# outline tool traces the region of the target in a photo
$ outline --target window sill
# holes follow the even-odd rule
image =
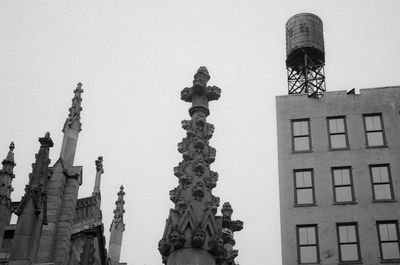
[[[378,146],[366,146],[366,149],[376,149],[379,148],[377,149],[382,148],[388,148],[388,145],[380,145]]]
[[[318,205],[314,203],[315,204],[296,204],[293,206],[297,208],[298,207],[314,207]]]
[[[333,205],[353,205],[358,203],[355,201],[349,201],[347,202],[334,202]]]
[[[396,202],[396,200],[394,199],[384,199],[382,200],[373,200],[372,203],[387,203]]]
[[[400,259],[394,259],[390,260],[381,260],[380,263],[386,263],[384,264],[389,263],[394,263],[398,264],[400,261]]]
[[[310,153],[314,151],[310,150],[300,150],[298,151],[292,151],[292,154],[305,153]]]
[[[363,264],[362,261],[349,261],[345,262],[340,262],[337,264],[341,265],[345,265],[356,264]]]
[[[329,151],[343,151],[350,150],[350,148],[349,147],[345,147],[343,148],[329,148]]]

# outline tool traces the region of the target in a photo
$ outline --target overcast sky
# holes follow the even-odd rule
[[[58,160],[62,138],[61,130],[68,112],[76,83],[82,82],[84,91],[81,118],[83,128],[79,138],[75,164],[84,167],[80,197],[91,196],[95,175],[95,161],[99,155],[103,155],[105,172],[102,179],[102,207],[108,247],[108,231],[119,186],[124,184],[126,193],[125,229],[121,260],[133,265],[161,265],[161,257],[157,250],[157,242],[162,237],[165,221],[173,204],[169,200],[169,191],[179,184],[172,169],[183,159],[177,150],[177,143],[186,135],[179,122],[189,118],[188,109],[191,105],[180,100],[180,91],[191,83],[199,66],[207,66],[211,76],[209,84],[218,86],[223,90],[220,100],[211,103],[209,121],[217,128],[209,144],[217,149],[216,162],[210,167],[221,176],[213,194],[231,203],[234,210],[233,218],[244,220],[244,230],[235,234],[239,256],[237,260],[241,265],[281,264],[276,130],[275,121],[275,96],[287,94],[285,59],[285,22],[293,15],[303,12],[310,12],[318,15],[324,22],[326,61],[325,73],[328,91],[400,85],[400,1],[347,1],[321,1],[213,0],[191,1],[187,0],[75,1],[13,1],[1,0],[0,8],[0,159],[5,158],[10,141],[15,141],[15,157],[16,161],[13,200],[20,200],[39,146],[37,139],[49,131],[55,144],[51,151],[52,163]]]

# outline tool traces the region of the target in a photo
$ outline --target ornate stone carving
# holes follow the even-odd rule
[[[196,74],[194,75],[193,86],[194,88],[201,87],[206,87],[208,80],[209,82],[210,77],[209,73],[206,67],[202,66],[198,69],[198,70]]]
[[[74,96],[72,100],[72,104],[70,108],[69,109],[69,114],[64,126],[63,132],[64,132],[66,127],[71,128],[72,125],[75,120],[78,121],[78,128],[76,128],[80,131],[81,130],[80,115],[81,109],[82,111],[81,102],[82,101],[81,94],[83,93],[82,84],[78,83],[76,88],[74,91]]]
[[[206,90],[206,94],[209,101],[216,100],[218,100],[221,94],[221,89],[216,86],[211,86],[213,87],[207,87]]]
[[[177,229],[179,228],[175,227],[174,227],[168,237],[168,242],[173,248],[173,250],[176,250],[183,247],[183,245],[185,242],[186,241],[184,236],[182,232]]]
[[[179,186],[175,188],[174,189],[169,191],[170,199],[173,203],[176,203],[178,200],[181,193],[181,190]]]
[[[231,218],[233,211],[233,210],[229,202],[225,202],[222,207],[221,212],[223,216],[222,221],[222,226],[223,228],[227,228],[231,230],[233,232],[239,231],[243,229],[243,222],[239,220],[232,221]]]
[[[204,113],[200,113],[197,115],[197,119],[196,117],[195,122],[196,126],[201,127],[199,128],[203,128],[205,126],[206,122],[206,115]]]
[[[193,169],[196,174],[196,175],[200,176],[204,173],[205,169],[204,163],[201,161],[199,161],[194,167],[194,169]]]
[[[195,200],[201,201],[201,200],[204,196],[204,183],[200,181],[198,181],[192,189],[192,194]]]
[[[211,195],[211,201],[209,205],[209,206],[211,210],[214,215],[217,213],[217,210],[220,204],[220,198],[213,195]]]
[[[215,239],[209,242],[209,252],[215,257],[216,261],[217,264],[221,264],[225,259],[227,255],[227,251],[224,246],[224,240],[222,236],[217,236]]]
[[[166,238],[162,238],[158,243],[158,249],[161,255],[162,255],[163,263],[165,263],[164,260],[166,261],[166,257],[170,254],[171,249],[171,245],[168,242]]]
[[[210,146],[209,145],[208,154],[206,158],[206,161],[209,163],[213,163],[215,161],[216,153],[216,149]]]
[[[228,254],[225,260],[225,264],[228,265],[235,265],[234,259],[238,256],[238,250],[232,250],[231,253]]]
[[[208,141],[212,136],[214,132],[215,128],[213,124],[209,123],[207,123],[207,129],[205,137]]]
[[[186,189],[191,183],[192,185],[193,176],[187,175],[188,174],[184,174],[179,178],[179,182],[183,188],[184,189]]]
[[[209,174],[209,176],[204,177],[204,181],[205,185],[209,191],[216,187],[216,184],[218,180],[218,173],[213,171],[210,171]]]
[[[190,86],[190,89],[189,87],[185,87],[181,92],[181,100],[185,101],[186,102],[191,102],[193,94],[193,90]]]
[[[193,246],[195,248],[201,248],[203,245],[205,241],[206,237],[206,232],[203,230],[199,228],[197,228],[193,231],[191,239],[191,246]]]
[[[179,163],[178,166],[174,167],[174,175],[178,177],[178,178],[182,176],[184,174],[185,170],[185,169],[187,165],[185,161],[183,161]]]
[[[175,208],[170,210],[163,236],[158,247],[164,263],[168,262],[173,264],[177,255],[169,255],[174,251],[178,250],[182,247],[201,248],[209,252],[193,252],[199,255],[213,256],[217,264],[226,265],[234,265],[233,259],[237,254],[232,250],[233,236],[232,228],[236,223],[227,217],[215,216],[221,200],[212,194],[212,189],[216,187],[218,179],[218,173],[210,170],[210,164],[215,161],[216,149],[209,145],[209,141],[213,135],[215,127],[206,120],[209,113],[209,100],[216,100],[220,97],[221,91],[217,86],[207,86],[210,77],[206,67],[200,67],[194,77],[193,86],[184,88],[181,92],[181,100],[192,103],[189,112],[191,119],[182,121],[182,127],[186,132],[186,136],[178,145],[178,150],[183,156],[183,160],[174,169],[174,174],[179,180],[179,186],[170,191],[170,199],[175,204]],[[223,228],[222,222],[224,218],[228,220],[228,227]]]
[[[104,173],[103,164],[103,157],[101,156],[100,155],[96,161],[95,160],[96,167],[96,171],[101,172],[102,174]]]

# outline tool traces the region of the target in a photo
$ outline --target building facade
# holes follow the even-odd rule
[[[82,167],[73,165],[79,134],[81,130],[80,114],[82,109],[81,105],[83,89],[82,90],[80,82],[75,90],[68,116],[62,130],[64,134],[60,155],[57,161],[50,167],[49,153],[53,143],[49,133],[39,139],[40,144],[39,151],[35,156],[36,161],[32,165],[32,172],[29,176],[28,183],[25,188],[25,193],[20,201],[11,201],[12,183],[14,176],[13,170],[15,165],[14,158],[15,143],[11,143],[9,152],[2,163],[3,167],[0,172],[0,264],[21,265],[41,264],[52,265],[111,265],[126,264],[119,261],[124,225],[123,217],[124,211],[124,193],[122,185],[119,192],[113,219],[110,229],[110,238],[109,249],[107,254],[101,208],[101,201],[100,182],[103,171],[103,158],[99,157],[95,162],[96,168],[95,185],[91,196],[83,198],[78,198],[79,187],[82,183]],[[11,223],[12,213],[18,216],[16,224]]]
[[[276,97],[281,223],[283,265],[304,264],[321,264],[325,265],[354,263],[370,265],[383,264],[400,264],[399,228],[400,212],[400,137],[400,87],[384,87],[382,88],[361,89],[359,94],[343,91],[326,92],[322,97],[310,97],[305,94],[293,94]]]

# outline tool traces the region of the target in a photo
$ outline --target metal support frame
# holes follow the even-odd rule
[[[287,66],[288,82],[288,94],[298,94],[302,93],[306,94],[310,97],[321,97],[326,90],[325,87],[325,83],[324,62],[314,62],[305,52],[299,56],[304,56],[302,62],[304,63],[294,66]]]

